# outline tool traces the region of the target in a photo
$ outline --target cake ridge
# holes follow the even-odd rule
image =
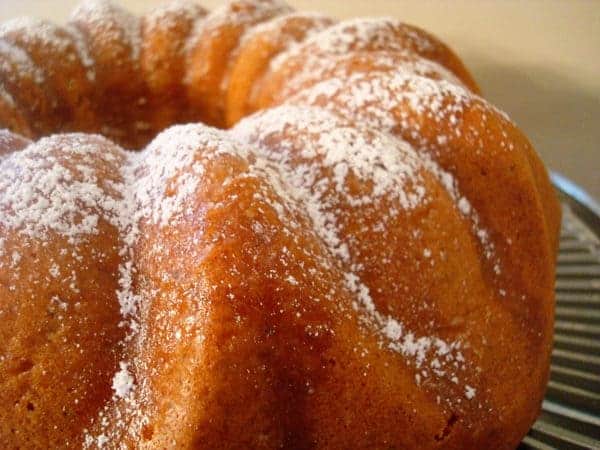
[[[112,33],[116,33],[117,40],[120,33],[115,28],[125,32],[126,43],[130,48],[132,53],[131,57],[134,62],[139,59],[141,44],[141,37],[139,23],[139,19],[111,0],[85,0],[78,5],[73,11],[70,18],[71,22],[83,21],[90,26],[99,27],[97,31],[105,35]]]
[[[34,65],[30,57],[23,50],[16,46],[10,44],[3,40],[0,40],[0,50],[6,54],[11,56],[11,61],[16,62],[19,66],[19,73],[30,72],[33,78],[36,83],[41,84],[44,82],[44,77],[42,71]],[[4,62],[3,65],[8,65],[8,62]]]
[[[294,186],[292,193],[306,208],[316,232],[323,240],[331,253],[348,265],[352,260],[347,243],[341,237],[335,218],[327,211],[327,188],[317,174],[320,170],[329,168],[333,173],[331,183],[334,191],[353,207],[360,207],[375,202],[379,198],[387,195],[398,196],[402,210],[409,210],[426,200],[425,188],[419,184],[418,169],[440,170],[431,160],[423,164],[410,145],[386,135],[373,132],[362,136],[355,126],[349,127],[340,117],[317,109],[285,105],[242,120],[234,129],[234,134],[240,140],[260,143],[269,161],[276,162],[282,177]],[[458,342],[447,343],[436,337],[420,337],[415,342],[413,333],[403,331],[406,327],[391,317],[383,315],[377,310],[368,288],[352,269],[344,275],[348,289],[357,296],[355,308],[366,313],[365,322],[373,321],[376,329],[390,340],[387,346],[407,357],[413,357],[416,367],[420,368],[430,348],[438,348],[439,352],[447,357],[447,362],[453,362],[455,357],[460,361],[464,359]],[[290,164],[294,150],[285,148],[286,141],[281,141],[274,147],[267,144],[270,134],[285,133],[287,127],[296,128],[300,124],[307,135],[300,145],[300,157],[309,164]],[[345,190],[346,179],[351,176],[371,185],[371,194],[357,199]],[[393,146],[402,148],[404,155],[388,152]],[[415,194],[411,196],[404,190],[407,183],[412,184],[411,188]],[[388,214],[395,215],[399,213],[392,209]]]
[[[289,165],[286,169],[285,157],[267,148],[266,153],[254,152],[244,147],[245,125],[243,121],[235,132],[241,143],[236,145],[221,132],[217,132],[200,125],[190,125],[174,127],[163,133],[141,154],[129,153],[140,164],[147,164],[154,168],[159,168],[160,179],[173,179],[165,173],[173,174],[177,169],[164,170],[165,162],[172,157],[179,169],[190,165],[195,152],[189,151],[204,141],[209,147],[218,142],[223,143],[215,148],[215,156],[232,155],[255,161],[249,165],[249,176],[268,178],[284,205],[301,204],[307,210],[317,234],[323,238],[332,253],[346,264],[350,262],[347,250],[340,252],[336,250],[336,246],[345,243],[331,231],[322,232],[324,224],[333,218],[322,210],[321,199],[306,191],[312,183],[303,187],[301,183],[290,182],[296,188],[291,188],[289,183],[293,177],[293,169]],[[357,298],[355,309],[362,312],[365,323],[370,323],[383,339],[389,340],[388,347],[413,361],[417,368],[424,369],[425,358],[435,362],[430,372],[422,370],[415,376],[418,384],[430,374],[451,377],[454,383],[459,383],[456,370],[461,372],[461,365],[456,369],[450,368],[457,363],[465,364],[460,342],[447,342],[437,337],[422,336],[418,338],[396,319],[378,312],[369,293],[369,289],[353,271],[345,272],[346,288]],[[245,121],[256,121],[267,129],[283,130],[285,126],[302,124],[311,132],[321,136],[329,130],[331,135],[341,119],[317,109],[284,106],[277,110],[273,110]],[[130,215],[141,221],[147,220],[161,227],[169,225],[168,219],[156,216],[151,207],[157,203],[146,200],[160,197],[161,188],[154,189],[159,183],[155,177],[148,181],[136,181],[132,184],[134,192],[144,191],[143,186],[152,186],[155,195],[145,194],[137,202],[141,207],[142,214],[136,213]],[[136,385],[129,371],[130,363],[122,360],[113,380],[114,395],[135,405],[134,389]],[[344,130],[351,133],[347,142],[354,142],[359,136],[350,128],[340,128],[342,135],[332,141],[315,142],[317,147],[323,146],[334,152],[339,148]],[[120,283],[126,293],[131,290],[132,262],[128,261],[121,273]],[[361,163],[348,165],[350,170],[359,170],[368,181],[375,171],[376,164]],[[138,308],[128,298],[120,311],[125,317],[129,315],[136,316]],[[376,148],[371,149],[363,143],[357,145],[357,150],[369,153],[376,159],[382,152]],[[475,390],[466,383],[465,392],[470,392],[468,399],[475,397]],[[183,188],[183,192],[191,192],[201,178],[191,181],[191,188]],[[110,436],[102,433],[90,439],[89,443],[104,441],[100,436]],[[145,159],[146,152],[150,153],[154,166]],[[374,141],[375,145],[386,146],[385,137],[383,142]],[[373,187],[375,191],[382,195],[382,188]],[[332,165],[340,155],[333,155]],[[135,299],[135,303],[144,302],[143,298]],[[155,149],[163,154],[151,155]],[[203,169],[194,169],[195,173],[201,174]],[[318,185],[318,178],[309,180]],[[183,197],[177,205],[185,204]],[[335,183],[339,187],[342,182],[338,179]],[[398,143],[391,140],[388,145]],[[400,166],[406,167],[403,161]]]

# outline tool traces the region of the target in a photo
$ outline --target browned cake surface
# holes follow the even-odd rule
[[[560,211],[545,169],[527,139],[509,118],[478,95],[478,88],[458,57],[442,42],[422,30],[391,19],[357,19],[339,23],[319,15],[294,12],[277,1],[233,1],[210,13],[192,2],[178,1],[138,18],[103,0],[83,3],[64,27],[22,18],[0,26],[0,128],[0,187],[0,448],[5,449],[90,448],[496,449],[515,448],[538,414],[548,375],[552,339],[554,270]]]

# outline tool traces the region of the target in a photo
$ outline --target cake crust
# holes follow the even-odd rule
[[[427,32],[390,18],[337,21],[320,15],[294,12],[286,4],[270,0],[233,1],[211,12],[189,1],[176,1],[139,18],[104,0],[93,0],[78,6],[65,26],[21,18],[0,26],[0,183],[0,445],[7,449],[77,448],[436,449],[515,449],[538,415],[548,377],[554,316],[554,271],[560,221],[559,205],[545,168],[527,138],[506,115],[484,99],[471,75],[451,49]]]

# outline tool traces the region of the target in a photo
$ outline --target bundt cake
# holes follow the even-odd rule
[[[0,25],[0,224],[0,448],[5,449],[89,448],[126,449],[508,449],[516,447],[538,414],[548,377],[553,325],[553,287],[560,209],[545,169],[528,140],[508,117],[481,97],[477,85],[454,52],[432,35],[393,19],[361,19],[339,22],[322,15],[299,13],[277,0],[235,0],[210,13],[193,2],[176,1],[139,18],[106,1],[87,1],[77,8],[65,26],[21,18]]]

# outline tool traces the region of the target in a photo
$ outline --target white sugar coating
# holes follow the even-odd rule
[[[10,146],[13,141],[13,136],[15,135],[8,130],[6,129],[0,129],[0,146],[3,150],[10,147]]]
[[[144,218],[150,218],[153,223],[165,226],[173,216],[183,211],[186,198],[193,193],[202,180],[204,169],[200,160],[196,161],[199,149],[211,148],[223,152],[235,153],[234,147],[225,140],[223,132],[200,125],[178,125],[170,128],[158,135],[142,154],[137,157],[137,165],[133,189],[136,208],[134,214]],[[172,181],[176,176],[178,188],[175,195],[166,195],[168,184]],[[177,177],[179,173],[186,168],[190,170]]]
[[[99,448],[103,448],[109,441],[108,437],[103,434],[102,434],[97,437],[96,442]]]
[[[373,182],[370,199],[394,192],[406,209],[412,208],[422,201],[424,193],[419,187],[418,162],[409,158],[402,160],[388,149],[398,145],[384,136],[378,136],[367,142],[362,134],[345,124],[341,119],[318,109],[308,108],[280,107],[241,121],[232,131],[240,142],[263,142],[271,135],[281,135],[289,128],[294,131],[300,123],[304,132],[292,133],[301,141],[283,140],[272,150],[265,144],[253,167],[265,169],[269,166],[286,181],[276,189],[281,197],[304,205],[317,234],[323,239],[332,253],[349,263],[347,243],[340,238],[336,222],[335,206],[328,203],[328,196],[331,189],[344,197],[349,204],[358,207],[370,200],[362,194],[358,197],[353,195],[348,188],[346,178],[350,173],[365,182]],[[294,146],[302,149],[300,153],[301,163],[292,164]],[[323,168],[330,168],[333,176],[330,184],[324,181]],[[410,189],[402,190],[403,183],[415,183]]]
[[[71,14],[70,21],[76,23],[83,23],[96,38],[101,38],[107,41],[125,42],[131,50],[131,58],[135,63],[139,59],[141,44],[141,40],[140,19],[127,11],[108,0],[86,0],[80,4]]]
[[[311,36],[300,44],[289,49],[289,51],[280,55],[271,62],[273,70],[277,70],[287,59],[304,52],[308,47],[312,50],[304,54],[333,55],[339,55],[346,54],[351,51],[370,50],[382,50],[406,53],[408,48],[416,48],[419,53],[427,52],[435,47],[433,41],[419,35],[409,26],[396,19],[395,18],[359,18],[343,21],[321,32]]]
[[[76,49],[79,59],[83,66],[86,72],[86,76],[90,82],[94,82],[96,75],[95,62],[91,55],[82,32],[76,27],[71,24],[67,24],[64,29],[71,37]]]
[[[26,17],[9,20],[9,21],[0,24],[0,39],[5,39],[11,35],[18,36],[18,40],[28,45],[51,47],[61,52],[65,52],[72,44],[71,40],[66,36],[61,33],[62,29],[52,23],[37,19]]]
[[[145,33],[152,33],[152,30],[159,28],[164,29],[173,29],[179,26],[179,21],[184,20],[189,21],[194,23],[201,18],[206,15],[207,11],[199,4],[192,0],[175,0],[156,7],[144,16],[143,20],[145,29]]]
[[[55,295],[50,299],[51,304],[55,305],[60,309],[64,311],[66,311],[68,308],[68,304],[62,300],[61,299],[59,296]]]
[[[354,52],[338,55],[329,55],[324,59],[321,54],[309,52],[307,54],[301,53],[290,67],[294,69],[292,73],[284,72],[289,77],[278,93],[278,98],[286,98],[311,85],[330,79],[344,80],[360,72],[365,72],[371,74],[375,72],[387,72],[402,73],[408,76],[416,75],[437,80],[443,80],[461,87],[465,87],[461,80],[444,67],[437,63],[411,54],[397,54],[386,51],[372,51],[360,53]],[[301,67],[296,67],[299,63]]]
[[[353,115],[367,121],[368,125],[385,130],[391,130],[398,126],[409,127],[408,122],[398,120],[396,113],[405,104],[415,113],[425,115],[438,123],[456,121],[456,115],[461,113],[467,105],[496,111],[506,116],[480,97],[455,84],[443,79],[435,80],[402,70],[395,70],[372,75],[368,73],[355,73],[344,79],[336,77],[326,79],[302,92],[298,97],[313,104],[321,95],[323,98],[334,97]],[[290,103],[297,102],[298,98],[290,99]],[[416,131],[419,139],[425,139]],[[423,145],[429,144],[423,140]]]
[[[355,308],[363,314],[363,320],[371,325],[387,342],[389,348],[412,360],[417,369],[422,367],[431,353],[442,350],[449,356],[443,361],[447,364],[463,359],[459,342],[448,343],[435,336],[415,337],[402,323],[377,311],[369,289],[353,269],[353,258],[348,241],[340,227],[341,211],[340,206],[345,203],[355,207],[374,204],[379,197],[395,198],[404,210],[411,210],[427,201],[422,179],[419,172],[436,166],[431,160],[426,164],[406,142],[381,133],[350,127],[345,120],[321,109],[283,106],[244,119],[231,131],[240,142],[251,142],[259,145],[260,150],[256,156],[254,166],[262,168],[275,166],[275,171],[284,182],[275,185],[275,177],[270,178],[281,198],[289,198],[302,205],[310,218],[316,234],[322,239],[331,253],[338,258],[346,269],[344,276],[346,287],[356,297]],[[350,174],[372,187],[369,195],[356,198],[348,188],[347,178]],[[282,139],[273,144],[268,141],[275,136]],[[326,175],[322,169],[331,169],[331,175]]]
[[[49,270],[50,275],[54,278],[58,278],[60,274],[60,268],[57,263],[53,263]]]
[[[123,361],[119,363],[120,370],[114,375],[112,383],[112,387],[117,397],[124,398],[128,397],[134,387],[134,380],[132,376],[129,372],[127,363]]]
[[[13,251],[11,257],[11,265],[12,267],[16,267],[21,259],[21,255],[19,252],[15,251]]]
[[[471,208],[470,204],[467,199],[463,197],[461,198],[460,198],[457,204],[457,205],[459,209],[463,215],[469,215],[471,212]]]
[[[256,1],[241,1],[236,7],[235,3],[226,3],[210,12],[203,20],[198,21],[187,43],[187,47],[188,51],[193,50],[198,44],[200,39],[205,39],[208,37],[218,37],[222,27],[238,26],[245,27],[262,21],[281,14],[285,14],[292,11],[290,7],[284,2],[279,0],[258,0]]]
[[[31,78],[37,84],[41,85],[45,82],[45,77],[41,69],[35,65],[27,53],[22,49],[4,40],[0,40],[0,71],[10,80],[14,82],[21,78],[26,76]]]
[[[44,138],[20,152],[13,153],[1,161],[0,190],[4,193],[0,198],[0,210],[5,212],[0,218],[0,224],[33,238],[46,239],[51,231],[74,242],[96,232],[99,220],[104,219],[121,231],[126,245],[132,245],[138,232],[137,223],[142,219],[165,226],[172,216],[182,210],[185,200],[201,181],[202,165],[192,163],[195,150],[211,145],[221,132],[199,125],[174,127],[158,136],[143,154],[127,153],[102,138],[77,134]],[[98,163],[113,165],[118,157],[124,161],[117,176],[120,182],[99,178],[95,169]],[[183,174],[178,180],[177,195],[166,195],[167,184],[181,169],[191,166],[191,174]],[[77,157],[79,164],[66,167],[62,161]],[[99,146],[108,147],[111,151],[98,151]]]
[[[133,286],[133,274],[134,270],[132,261],[128,260],[119,266],[119,276],[118,283],[120,288],[117,292],[117,297],[119,302],[121,315],[125,318],[137,314],[142,299],[140,296],[134,293]]]
[[[0,197],[0,210],[4,213],[0,217],[0,224],[10,229],[15,229],[32,238],[47,238],[48,232],[54,232],[74,242],[82,237],[96,232],[99,216],[104,213],[107,219],[119,227],[123,219],[118,193],[107,189],[103,180],[97,177],[92,168],[107,155],[98,152],[98,141],[83,135],[72,135],[68,149],[64,149],[62,156],[68,155],[81,158],[82,164],[74,170],[64,166],[55,155],[50,156],[45,153],[61,146],[61,137],[44,138],[20,152],[12,153],[1,161],[0,191],[4,194]]]
[[[10,108],[14,108],[15,106],[15,102],[12,96],[5,90],[4,86],[0,85],[0,98],[2,102]]]
[[[285,171],[285,179],[295,188],[313,188],[322,167],[332,168],[335,191],[346,195],[346,201],[354,206],[359,206],[363,203],[392,192],[397,196],[403,208],[410,209],[420,204],[425,195],[418,172],[422,164],[414,151],[408,144],[385,134],[360,130],[338,117],[318,108],[306,108],[290,106],[284,106],[268,110],[255,118],[243,120],[235,127],[234,133],[240,141],[251,139],[262,140],[270,134],[283,134],[288,127],[293,129],[301,124],[301,130],[295,138],[302,139],[301,156],[305,161],[301,166],[292,168],[290,163],[292,147],[299,145],[291,141],[282,143],[276,151],[269,152],[266,156],[272,162],[280,163],[279,170]],[[364,181],[372,182],[371,192],[369,196],[354,196],[347,188],[346,177],[350,173]],[[401,189],[410,183],[410,189]],[[324,192],[314,194],[321,196]],[[258,136],[262,132],[264,137]]]
[[[474,398],[476,394],[476,389],[468,385],[466,385],[465,388],[465,397],[470,400]]]
[[[273,37],[276,39],[283,40],[282,44],[285,49],[294,43],[307,38],[329,27],[332,23],[332,19],[327,16],[320,13],[310,12],[300,12],[294,11],[258,24],[249,29],[243,36],[240,42],[241,47],[248,41],[258,36],[268,35],[277,32]],[[287,24],[297,20],[305,20],[304,28],[305,34],[301,37],[295,33],[281,33],[285,28]]]
[[[80,62],[85,70],[88,80],[93,81],[95,78],[94,62],[90,55],[87,47],[80,31],[74,27],[69,25],[64,27],[60,27],[52,23],[41,20],[29,18],[17,18],[0,25],[0,38],[11,34],[18,35],[20,41],[29,46],[51,48],[55,51],[64,54],[66,58],[76,59]],[[72,49],[76,53],[69,53]]]
[[[399,70],[382,74],[356,73],[344,78],[329,78],[303,91],[286,101],[291,104],[318,104],[373,128],[392,133],[403,131],[410,134],[421,148],[430,149],[439,146],[439,134],[434,142],[427,140],[419,131],[417,125],[408,121],[408,111],[419,116],[425,116],[437,123],[443,123],[459,116],[467,106],[479,108],[483,111],[494,110],[506,118],[505,114],[500,112],[480,97],[452,83],[442,80],[434,80]],[[479,217],[467,198],[461,194],[458,184],[452,175],[438,166],[427,152],[420,152],[419,156],[431,172],[435,174],[455,202],[459,211],[471,221],[474,233],[484,248],[484,254],[487,259],[496,259],[494,245],[489,237],[489,233],[481,227]],[[450,132],[460,138],[460,127],[454,127]],[[324,102],[318,100],[335,99]]]
[[[399,125],[409,127],[404,123],[399,123],[395,113],[403,104],[407,104],[416,114],[426,114],[437,122],[448,120],[450,116],[462,112],[464,105],[473,103],[475,96],[459,86],[444,80],[434,80],[412,73],[400,70],[391,72],[384,72],[375,76],[365,73],[355,73],[345,79],[334,77],[323,81],[299,94],[299,98],[314,104],[320,96],[324,98],[333,97],[340,100],[334,106],[343,106],[349,115],[359,117],[369,125],[384,130],[391,130]],[[291,98],[290,103],[298,100]]]

